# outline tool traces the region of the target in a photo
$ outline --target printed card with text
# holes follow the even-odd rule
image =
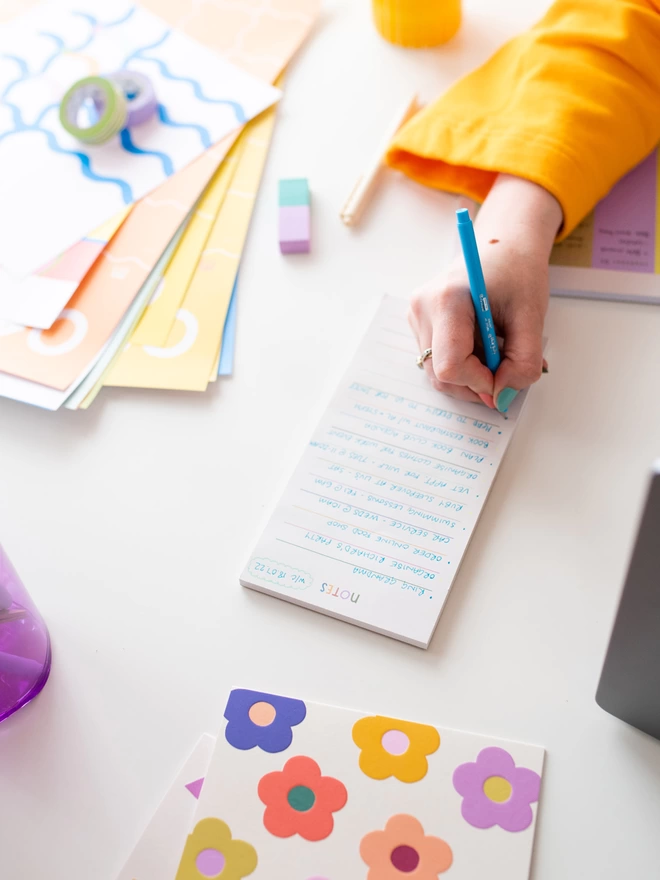
[[[225,724],[218,737],[191,830],[180,860],[176,880],[215,878],[270,880],[427,880],[525,880],[529,875],[544,756],[542,748],[374,714],[363,713],[252,690],[236,689],[231,691],[224,713]]]

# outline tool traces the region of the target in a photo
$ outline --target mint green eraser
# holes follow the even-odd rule
[[[284,207],[291,206],[310,205],[310,194],[308,182],[306,178],[299,178],[295,179],[281,179],[279,182],[279,206]]]

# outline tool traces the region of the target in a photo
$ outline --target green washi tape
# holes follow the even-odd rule
[[[60,103],[59,116],[61,124],[66,131],[80,141],[92,145],[105,143],[122,130],[126,124],[128,113],[128,105],[122,90],[116,83],[104,77],[92,76],[80,80],[73,84],[65,94]]]

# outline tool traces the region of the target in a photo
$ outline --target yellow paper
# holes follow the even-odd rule
[[[218,349],[214,363],[212,368],[210,377],[209,378],[209,382],[213,382],[217,380],[221,353],[221,344]]]
[[[238,155],[235,147],[220,167],[200,200],[190,223],[159,286],[157,297],[149,304],[130,340],[131,344],[159,346],[165,345],[176,319],[176,314],[182,303],[232,179]]]
[[[104,223],[94,229],[86,238],[96,240],[107,242],[111,239],[131,210],[131,206],[127,206],[120,211],[114,216],[105,221]]]
[[[103,353],[99,362],[85,378],[78,388],[65,403],[67,409],[87,409],[95,399],[103,386],[104,379],[123,350],[139,322],[150,300],[156,292],[164,274],[171,262],[172,258],[190,220],[189,216],[158,261],[147,281],[125,315],[109,343],[107,352]]]
[[[239,141],[243,148],[233,179],[210,235],[194,276],[177,316],[176,322],[164,347],[129,345],[108,372],[103,384],[111,386],[160,388],[178,390],[205,390],[220,348],[226,315],[274,125],[275,113],[269,110],[247,126]]]
[[[122,343],[112,360],[103,374],[80,404],[79,409],[86,409],[92,404],[102,387],[107,383],[107,379],[112,373],[116,365],[125,358],[129,356],[128,352],[141,350],[148,353],[152,350],[153,346],[139,346],[134,344],[132,337],[144,312],[143,310],[126,332],[126,344]],[[231,152],[220,168],[218,175],[214,179],[225,192],[234,175],[239,160],[243,150],[244,139],[240,136]],[[165,268],[164,277],[172,262]],[[177,246],[175,254],[179,251]],[[145,304],[145,310],[149,304]]]

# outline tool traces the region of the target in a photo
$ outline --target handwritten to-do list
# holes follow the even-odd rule
[[[407,301],[386,296],[314,434],[241,577],[243,585],[422,647],[427,647],[520,414],[527,393],[519,394],[506,417],[483,406],[459,401],[433,390],[424,372],[416,367],[417,346],[406,321]]]

